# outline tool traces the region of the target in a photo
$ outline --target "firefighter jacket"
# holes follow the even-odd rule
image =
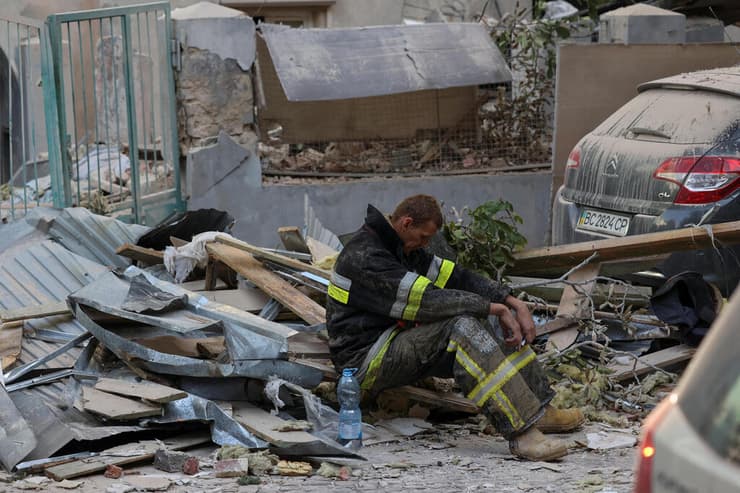
[[[488,317],[491,302],[502,303],[510,292],[508,288],[421,249],[404,254],[402,241],[386,217],[372,205],[368,205],[365,223],[346,245],[338,257],[328,289],[327,320],[330,351],[336,368],[359,367],[370,349],[385,330],[395,325],[435,322],[459,315],[470,315],[480,318]]]

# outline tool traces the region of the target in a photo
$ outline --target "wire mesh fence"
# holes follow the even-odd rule
[[[550,165],[552,132],[548,119],[513,115],[511,87],[503,86],[482,88],[474,87],[451,90],[421,91],[417,93],[353,100],[304,103],[291,103],[290,114],[281,119],[272,114],[260,120],[261,143],[260,150],[264,176],[343,176],[347,177],[384,174],[394,175],[449,174],[486,172],[524,165]],[[301,117],[303,113],[321,124],[308,125]]]

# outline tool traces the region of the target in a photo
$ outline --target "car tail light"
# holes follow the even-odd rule
[[[567,160],[566,165],[566,169],[571,169],[578,168],[580,163],[580,147],[576,146],[570,153]]]
[[[651,413],[644,422],[642,430],[642,436],[640,441],[636,471],[634,493],[651,493],[652,488],[651,485],[653,462],[656,452],[654,440],[655,430],[667,413],[677,401],[677,394],[671,394],[668,398],[662,401]]]
[[[665,160],[652,175],[657,179],[674,182],[681,187],[674,200],[675,204],[702,204],[714,202],[724,198],[740,186],[740,158],[734,157],[712,156],[702,157],[676,157]]]

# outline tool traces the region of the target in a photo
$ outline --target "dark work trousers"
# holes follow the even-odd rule
[[[510,439],[526,430],[542,416],[545,405],[555,396],[533,350],[528,346],[513,348],[504,344],[497,319],[481,320],[468,316],[459,316],[447,320],[408,328],[393,327],[387,330],[376,344],[372,347],[359,372],[363,389],[374,395],[385,389],[411,384],[428,376],[454,377],[466,396],[475,403],[504,437]]]

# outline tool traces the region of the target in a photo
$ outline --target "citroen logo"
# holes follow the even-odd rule
[[[612,157],[607,163],[607,164],[603,172],[605,176],[612,177],[616,177],[618,176],[617,171],[617,165],[618,163],[616,157]]]

